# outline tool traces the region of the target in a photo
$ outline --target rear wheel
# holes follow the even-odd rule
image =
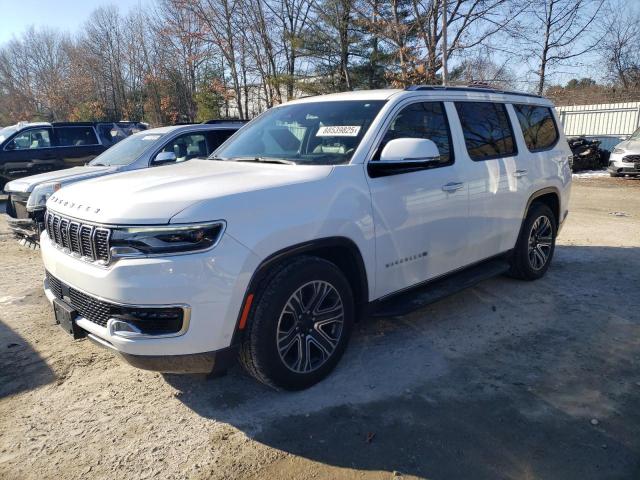
[[[350,285],[342,273],[334,264],[317,257],[300,257],[271,275],[256,300],[241,349],[240,359],[248,372],[260,381],[273,387],[294,390],[307,388],[323,379],[333,370],[346,348],[354,319],[354,302]]]
[[[555,216],[552,211],[547,205],[540,203],[534,203],[530,208],[521,230],[517,243],[510,261],[511,266],[509,273],[512,277],[528,280],[534,280],[540,278],[546,273],[553,256],[557,231],[557,224]]]

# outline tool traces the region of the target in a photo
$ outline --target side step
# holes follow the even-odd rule
[[[457,272],[421,285],[410,290],[399,293],[373,303],[369,314],[374,317],[388,317],[405,315],[467,288],[471,287],[484,280],[506,273],[509,269],[509,265],[505,258],[489,260]]]

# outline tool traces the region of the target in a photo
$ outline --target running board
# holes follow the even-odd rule
[[[405,315],[479,283],[484,280],[506,273],[509,269],[509,263],[504,259],[492,259],[427,283],[404,292],[393,295],[385,299],[374,302],[371,306],[370,315],[374,317],[388,317]]]

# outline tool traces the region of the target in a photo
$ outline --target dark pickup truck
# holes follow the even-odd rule
[[[83,165],[94,158],[114,144],[135,132],[147,129],[147,125],[139,122],[75,122],[31,123],[22,122],[18,124],[0,129],[0,192],[10,180],[45,172]]]

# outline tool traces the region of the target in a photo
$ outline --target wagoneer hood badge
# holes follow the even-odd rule
[[[80,213],[83,212],[90,212],[94,214],[100,213],[101,209],[93,206],[66,200],[55,194],[47,201],[54,205],[59,205],[67,208],[67,213],[72,214],[71,210],[74,210]]]

